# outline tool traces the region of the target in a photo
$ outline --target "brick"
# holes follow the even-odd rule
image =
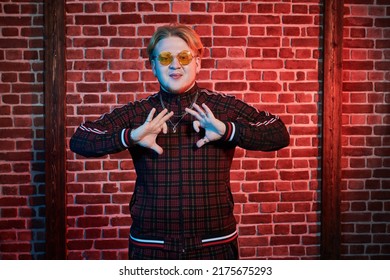
[[[78,25],[104,25],[107,23],[107,19],[106,16],[88,15],[78,15],[80,16],[75,16],[75,23]]]
[[[92,206],[87,206],[85,209],[85,214],[88,215],[102,215],[103,213],[103,207],[100,205],[90,205]]]
[[[131,221],[130,217],[115,217],[111,219],[111,225],[115,227],[118,226],[129,226],[131,225]]]
[[[259,193],[255,193],[253,194],[249,194],[248,196],[248,200],[251,202],[276,202],[280,201],[280,194],[276,193],[265,193],[257,194]]]
[[[132,48],[142,47],[142,40],[138,38],[132,39],[134,38],[112,38],[110,41],[109,46],[112,47],[134,47]]]
[[[264,180],[276,180],[278,177],[278,175],[276,171],[272,170],[270,171],[259,171],[247,172],[245,179],[248,181],[257,181],[261,179]]]
[[[371,171],[369,170],[343,170],[342,173],[344,178],[367,178],[371,177]]]
[[[264,37],[266,38],[256,37],[251,37],[249,38],[248,39],[248,46],[251,47],[280,47],[280,39],[278,38],[272,38]]]
[[[67,242],[67,246],[69,250],[87,250],[92,248],[93,240],[71,240]]]
[[[217,65],[217,69],[245,69],[249,67],[250,63],[250,61],[246,60],[221,60],[223,61],[218,61]]]
[[[314,199],[314,194],[311,192],[283,192],[281,195],[282,202],[283,201],[291,201],[289,202],[298,201],[313,201]]]
[[[262,83],[250,83],[250,90],[255,91],[267,91],[265,92],[274,91],[281,91],[281,87],[279,83],[272,83],[264,82]]]
[[[289,89],[292,91],[319,91],[320,87],[320,84],[317,82],[300,82],[298,83],[290,83],[289,85]]]
[[[272,246],[289,245],[295,244],[299,244],[299,240],[300,240],[299,236],[272,236],[270,239],[270,245]]]
[[[109,90],[111,91],[109,92],[138,92],[143,90],[143,84],[139,83],[113,83],[115,84],[110,84]]]
[[[377,213],[373,214],[373,222],[383,222],[388,223],[390,220],[390,215],[387,213]],[[377,232],[383,232],[384,229],[378,231],[379,227],[377,230]]]
[[[244,38],[240,38],[222,37],[218,37],[213,40],[214,45],[217,46],[230,46],[234,47],[241,46],[245,46],[246,44],[246,39]]]
[[[108,21],[110,25],[116,25],[120,24],[124,25],[129,24],[135,24],[140,23],[142,22],[141,15],[139,14],[122,14],[118,15],[109,15],[108,17]]]
[[[102,47],[106,47],[108,44],[108,40],[104,38],[76,38],[72,40],[73,44],[73,47],[85,48]]]
[[[96,70],[106,70],[107,68],[108,62],[104,61],[76,61],[74,64],[73,70],[89,70],[87,71]]]
[[[282,18],[282,23],[285,24],[296,24],[294,25],[303,24],[312,24],[313,22],[313,17],[311,16],[289,16],[283,15]]]
[[[390,126],[375,126],[374,129],[374,134],[377,135],[389,135],[390,127]]]
[[[109,239],[104,239],[106,240],[96,240],[94,246],[97,249],[124,249],[128,248],[128,240]]]
[[[298,39],[291,39],[291,45],[294,47],[301,47],[314,48],[320,46],[321,43],[319,39],[317,38],[313,39],[309,38],[300,39],[302,38]]]
[[[0,220],[0,230],[18,229],[25,229],[26,227],[26,221],[21,219],[9,219],[5,220]]]
[[[249,214],[251,215],[246,215],[242,216],[241,224],[257,224],[270,223],[271,221],[271,215],[267,214],[262,215],[260,214]]]
[[[344,82],[343,85],[343,90],[352,92],[353,91],[372,91],[373,87],[373,84],[369,82]]]
[[[218,91],[222,92],[231,91],[245,91],[247,88],[247,83],[241,82],[227,82],[229,83],[223,82],[225,83],[216,83],[215,86],[215,90]]]
[[[249,246],[264,246],[268,245],[268,238],[266,237],[244,237],[240,238],[240,246],[244,246],[242,247]]]
[[[385,28],[389,26],[390,26],[390,21],[388,17],[384,17],[386,18],[375,18],[375,23],[373,24],[377,27],[385,27]]]
[[[343,243],[355,243],[359,244],[370,243],[371,241],[371,235],[365,234],[367,235],[357,234],[344,234],[341,239]]]
[[[31,67],[30,63],[22,62],[1,62],[0,65],[0,70],[3,72],[9,71],[11,69],[14,71],[22,72],[26,71],[24,72],[30,71]],[[1,45],[0,48],[2,47]]]
[[[112,197],[112,203],[127,204],[128,204],[131,198],[131,195],[129,194],[113,194]]]
[[[363,39],[345,39],[344,42],[344,47],[347,48],[365,48],[363,49],[373,48],[374,46],[374,42],[373,40]]]
[[[317,63],[316,61],[298,60],[287,60],[285,65],[286,67],[286,69],[316,69],[317,65]]]
[[[204,12],[206,11],[206,7],[207,7],[206,3],[191,3],[190,10],[194,12]]]
[[[31,244],[27,243],[23,243],[21,242],[19,243],[4,243],[0,244],[0,248],[1,252],[18,252],[19,254],[23,252],[30,252],[32,247]]]
[[[358,17],[346,17],[344,20],[344,26],[360,26],[369,27],[373,26],[373,20],[372,18]]]
[[[279,16],[267,15],[250,15],[248,18],[249,25],[250,24],[266,24],[264,25],[279,24],[280,22],[280,18]]]
[[[99,92],[106,92],[107,90],[107,84],[103,83],[78,83],[76,86],[77,91],[80,92],[90,92],[94,93]]]
[[[246,24],[247,20],[247,16],[245,15],[216,15],[214,18],[215,23],[220,24]]]
[[[144,23],[164,23],[177,22],[177,15],[166,14],[162,14],[158,15],[145,15],[143,18]],[[183,22],[183,24],[190,24],[191,22],[190,18],[188,18],[190,16],[187,16],[187,20],[189,22]],[[203,17],[205,17],[204,15]]]
[[[283,68],[283,61],[278,59],[264,59],[262,60],[253,60],[252,63],[252,67],[256,69],[279,69]]]
[[[372,113],[373,111],[373,106],[369,104],[365,105],[343,105],[342,108],[343,113],[347,113],[351,114],[356,113],[362,114],[363,113]]]
[[[110,199],[111,200],[109,195],[99,195],[93,194],[95,195],[77,195],[76,198],[76,203],[81,204],[101,204],[110,203]]]

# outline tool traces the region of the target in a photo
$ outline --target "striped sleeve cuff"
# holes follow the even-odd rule
[[[123,129],[120,133],[121,144],[126,148],[128,148],[135,145],[134,141],[132,140],[130,136],[131,130],[129,129]]]
[[[229,141],[229,142],[233,141],[234,137],[236,133],[236,127],[234,123],[230,122],[226,122],[225,125],[226,125],[226,129],[225,133],[222,137],[221,140],[224,141]]]

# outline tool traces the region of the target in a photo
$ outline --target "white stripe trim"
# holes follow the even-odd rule
[[[251,123],[252,126],[256,126],[258,127],[264,125],[266,126],[273,123],[278,119],[276,118],[272,118],[272,119],[262,122],[255,123]]]
[[[235,235],[237,235],[237,230],[232,233],[228,235],[212,238],[202,240],[202,243],[206,243],[218,241],[224,240],[234,236]],[[130,233],[130,238],[135,241],[142,243],[162,244],[164,244],[164,241],[162,240],[157,240],[141,239],[133,237]]]
[[[212,238],[207,239],[203,239],[202,242],[202,243],[206,243],[211,242],[223,240],[227,239],[237,234],[237,231],[236,231],[231,234],[224,236]]]
[[[235,124],[231,122],[232,126],[232,133],[228,141],[232,141],[235,135],[236,127],[235,129]]]
[[[164,241],[160,240],[154,240],[140,239],[133,237],[130,233],[130,238],[135,241],[143,243],[149,243],[160,244],[164,244]]]
[[[108,130],[102,131],[95,128],[89,128],[85,126],[82,124],[81,126],[80,124],[80,129],[86,131],[91,132],[97,134],[105,134],[107,131]]]
[[[126,129],[123,129],[121,133],[121,139],[123,146],[126,146],[124,147],[128,148],[128,146],[125,141],[125,133]]]

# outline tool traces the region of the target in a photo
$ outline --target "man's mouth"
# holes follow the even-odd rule
[[[173,73],[169,75],[172,79],[180,79],[182,76],[182,74],[177,73]]]

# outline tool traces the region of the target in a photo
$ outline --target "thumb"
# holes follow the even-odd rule
[[[201,139],[199,140],[198,140],[196,144],[198,148],[202,148],[201,147],[209,142],[210,142],[208,138],[206,137],[205,137]]]
[[[193,123],[193,127],[196,132],[199,133],[200,129],[200,122],[198,121],[194,121]]]
[[[163,153],[163,149],[157,144],[155,144],[151,147],[149,148],[153,150],[160,155]]]

